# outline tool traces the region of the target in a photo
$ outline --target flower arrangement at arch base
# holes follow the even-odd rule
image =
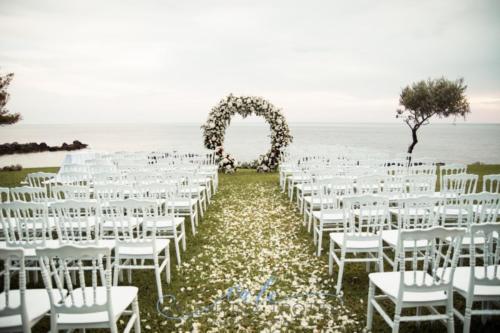
[[[282,149],[292,142],[293,137],[290,134],[289,128],[283,115],[280,109],[275,106],[261,97],[249,96],[234,96],[231,94],[220,101],[210,112],[206,124],[202,126],[204,133],[204,144],[206,148],[214,150],[218,158],[219,166],[219,170],[229,173],[234,172],[237,167],[237,163],[233,156],[226,152],[223,147],[225,131],[230,122],[232,116],[239,114],[244,118],[252,114],[264,117],[269,124],[271,129],[271,149],[265,154],[260,156],[257,162],[257,171],[262,172],[267,172],[275,170],[278,166],[280,157],[280,153]]]

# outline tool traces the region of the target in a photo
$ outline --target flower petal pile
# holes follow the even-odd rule
[[[236,114],[240,114],[244,118],[252,114],[264,117],[269,124],[271,129],[271,148],[266,154],[259,156],[257,170],[261,172],[265,172],[275,170],[278,166],[281,150],[292,142],[292,137],[288,126],[281,110],[261,97],[249,96],[234,96],[231,94],[223,99],[213,108],[209,114],[206,124],[202,125],[204,133],[204,144],[206,148],[214,150],[219,158],[219,169],[227,173],[236,171],[236,161],[231,155],[225,152],[223,147],[225,132],[230,123],[231,117]]]

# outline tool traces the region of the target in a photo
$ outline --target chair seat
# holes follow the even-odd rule
[[[387,210],[383,209],[370,209],[369,213],[368,210],[363,210],[364,215],[367,216],[368,214],[373,217],[374,216],[383,216],[387,215]],[[360,216],[360,211],[359,209],[355,209],[354,212],[355,216]]]
[[[499,209],[490,208],[486,208],[484,213],[488,214],[500,213],[498,210]],[[479,213],[482,209],[481,205],[473,205],[473,211],[475,214]]]
[[[197,203],[197,201],[192,199],[186,198],[177,198],[179,199],[170,200],[167,202],[167,206],[169,207],[173,207],[175,209],[188,209],[191,207],[196,205]]]
[[[470,274],[471,267],[467,266],[460,266],[455,269],[453,280],[453,287],[458,291],[464,294],[468,293],[469,288]],[[475,286],[474,291],[475,296],[500,296],[500,284],[498,285],[479,285]],[[476,278],[484,278],[484,267],[475,267],[475,274]],[[487,277],[492,280],[494,276],[494,266],[488,266],[486,270],[487,272]],[[500,269],[497,269],[496,279],[500,279]],[[440,275],[444,269],[440,268],[437,270],[437,274]],[[446,272],[445,276],[448,276],[448,272]]]
[[[439,207],[435,207],[435,211],[442,215],[444,215],[447,217],[457,217],[460,215],[465,216],[468,214],[467,210],[452,206],[445,207],[443,206],[437,206]]]
[[[109,231],[114,230],[114,222],[109,220],[107,220],[102,222],[102,229],[105,231]],[[136,220],[131,220],[133,221],[128,221],[123,223],[124,228],[128,227],[129,223],[131,227],[134,228],[138,227],[140,223]],[[121,222],[119,221],[115,221],[117,226],[118,230],[122,229]]]
[[[401,210],[401,212],[405,214],[407,216],[420,216],[424,215],[428,213],[428,210],[423,208],[409,208],[406,210]],[[395,208],[390,208],[389,210],[391,214],[395,215],[399,215],[400,211],[399,209]]]
[[[34,248],[23,248],[24,254],[26,259],[31,260],[37,258],[36,253],[36,249]],[[59,240],[46,240],[45,242],[45,246],[39,248],[56,248],[60,246],[60,244]],[[14,246],[7,246],[7,244],[5,241],[1,241],[0,244],[0,248],[9,248]]]
[[[336,202],[337,201],[332,198],[322,198],[322,199],[316,196],[312,197],[313,196],[308,196],[304,197],[304,199],[308,204],[312,204],[315,207],[319,207],[321,203],[326,204],[332,204]]]
[[[50,302],[47,291],[46,289],[26,289],[26,303],[28,316],[33,325],[35,323],[50,310]],[[0,328],[3,332],[8,329],[12,331],[22,331],[22,324],[21,315],[13,315],[9,316],[0,316]],[[19,290],[9,290],[9,306],[14,308],[20,306],[20,294]],[[0,293],[0,309],[5,308],[5,292]],[[59,302],[61,299],[60,295],[58,291],[54,291],[53,294],[56,301]],[[63,294],[67,294],[65,290]]]
[[[153,257],[153,249],[152,245],[150,246],[138,246],[128,245],[127,242],[117,242],[116,251],[118,255],[122,258],[131,257]],[[156,255],[162,251],[169,246],[169,239],[158,239],[158,237],[155,241],[156,249]],[[130,244],[134,244],[131,241]]]
[[[337,211],[326,211],[328,212],[315,211],[313,212],[313,216],[324,223],[333,222],[342,222],[344,218],[344,212],[341,210]]]
[[[394,248],[398,246],[399,231],[397,230],[383,230],[382,233],[382,240],[389,245]],[[404,241],[403,246],[406,249],[413,249],[415,245],[415,241],[408,240]],[[427,240],[417,240],[416,245],[417,248],[422,248],[427,246],[428,244]]]
[[[378,272],[369,274],[370,281],[392,299],[397,300],[400,286],[400,272]],[[441,302],[441,301],[446,302],[447,296],[444,291],[425,291],[424,285],[421,292],[405,292],[403,295],[403,303],[410,303]],[[429,284],[432,280],[432,276],[425,272],[421,271],[416,271],[416,281],[420,283],[423,279],[425,273],[425,279]],[[406,284],[414,284],[414,271],[404,272],[404,278]]]
[[[174,217],[173,219],[168,217],[161,217],[163,218],[159,218],[156,222],[156,228],[159,230],[168,230],[172,229],[172,227],[174,224],[176,228],[184,222],[184,218],[182,217]],[[154,221],[145,221],[147,222],[143,222],[143,226],[147,228],[152,228],[154,223],[152,222]]]
[[[113,321],[116,321],[120,316],[130,305],[132,303],[138,292],[138,288],[133,286],[113,286],[111,289],[111,300],[107,300],[113,305]],[[76,327],[95,324],[105,324],[109,322],[108,313],[107,311],[102,311],[93,313],[59,314],[57,320],[59,325],[73,325]],[[107,296],[106,287],[97,287],[96,299],[97,299],[96,303],[101,304],[105,303]],[[77,288],[74,292],[75,305],[79,306],[83,306],[83,297],[82,288]],[[93,291],[92,287],[86,287],[85,294],[88,304],[94,304]],[[69,297],[67,297],[65,302],[69,305],[72,304]]]
[[[377,240],[348,240],[346,243],[346,248],[350,249],[359,250],[377,250],[378,252],[379,246],[379,241]],[[330,240],[341,246],[343,245],[344,235],[344,233],[330,233]]]

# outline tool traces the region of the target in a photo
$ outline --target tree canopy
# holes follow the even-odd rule
[[[13,124],[21,120],[21,115],[18,113],[10,113],[6,106],[8,102],[10,96],[7,89],[14,75],[15,74],[11,73],[6,75],[0,75],[0,126]]]
[[[402,107],[396,111],[396,118],[402,118],[412,131],[412,138],[413,140],[408,149],[408,153],[412,153],[415,146],[418,142],[417,137],[417,132],[420,127],[428,124],[431,117],[436,116],[440,118],[455,117],[465,117],[470,111],[470,107],[465,92],[467,88],[462,77],[455,81],[448,80],[443,77],[441,78],[432,80],[430,79],[417,82],[404,88],[400,94],[399,103]]]

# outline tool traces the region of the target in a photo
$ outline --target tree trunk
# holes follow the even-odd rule
[[[415,146],[418,142],[417,135],[417,128],[413,128],[412,131],[412,138],[413,142],[411,144],[408,148],[408,154],[412,154],[413,150]]]

